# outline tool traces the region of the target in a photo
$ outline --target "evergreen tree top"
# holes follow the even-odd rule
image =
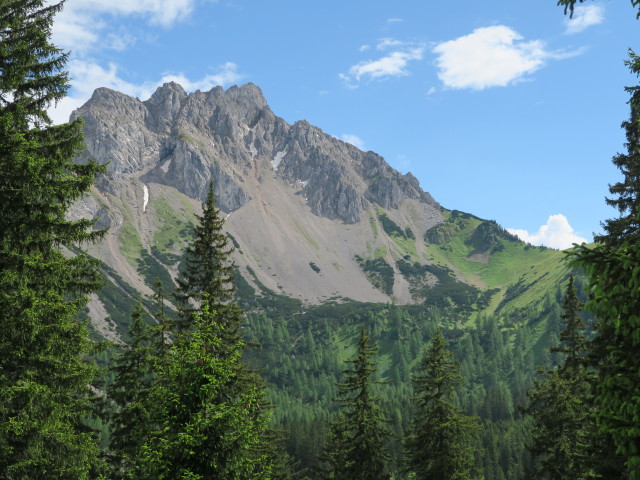
[[[612,246],[617,246],[627,239],[640,240],[640,97],[640,86],[631,86],[624,89],[630,94],[629,104],[630,108],[630,115],[628,120],[622,122],[622,127],[625,131],[626,141],[625,146],[628,153],[620,153],[614,156],[612,161],[620,169],[624,176],[623,180],[610,186],[609,190],[613,197],[606,199],[607,204],[616,208],[620,214],[618,218],[606,220],[603,225],[606,234],[594,236],[594,241]],[[629,56],[625,63],[633,74],[640,78],[640,57],[630,49]]]

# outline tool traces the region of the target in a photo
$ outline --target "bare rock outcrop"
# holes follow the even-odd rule
[[[142,172],[141,181],[168,185],[193,198],[204,200],[210,181],[214,181],[218,204],[224,211],[230,212],[242,207],[255,195],[244,181],[253,174],[261,182],[267,174],[298,188],[315,215],[350,224],[359,222],[362,212],[372,203],[387,209],[396,208],[408,197],[438,208],[432,197],[421,189],[416,178],[409,174],[403,175],[390,167],[380,156],[372,152],[363,152],[352,145],[335,138],[302,120],[291,125],[273,114],[260,89],[251,83],[225,90],[218,86],[207,92],[186,93],[182,87],[173,82],[160,86],[148,100],[142,101],[105,88],[97,89],[89,101],[73,114],[84,118],[87,144],[85,155],[108,165],[107,175],[98,183],[101,189],[111,191],[110,180],[123,173]]]

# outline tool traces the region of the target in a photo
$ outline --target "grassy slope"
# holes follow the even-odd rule
[[[432,243],[427,246],[429,260],[453,270],[462,280],[483,290],[498,289],[489,306],[483,313],[491,314],[499,310],[504,313],[514,309],[536,308],[548,294],[553,293],[567,275],[568,269],[564,261],[564,253],[555,250],[527,245],[499,231],[496,245],[481,253],[469,240],[480,225],[488,222],[475,217],[469,216],[457,224],[459,228],[450,238],[440,244]],[[503,302],[507,298],[508,303]]]

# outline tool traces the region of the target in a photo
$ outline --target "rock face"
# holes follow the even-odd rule
[[[403,175],[391,168],[383,158],[372,152],[363,152],[351,145],[328,135],[303,120],[291,125],[273,114],[259,88],[251,83],[226,90],[217,87],[208,92],[186,93],[182,87],[174,83],[167,83],[156,90],[149,100],[142,102],[136,99],[105,88],[97,89],[91,99],[73,114],[85,120],[86,155],[101,163],[108,163],[108,173],[99,183],[101,190],[113,192],[112,180],[124,174],[143,172],[142,181],[157,183],[173,187],[191,198],[204,199],[209,182],[213,179],[219,207],[229,213],[247,204],[254,194],[244,184],[247,177],[256,177],[261,183],[267,175],[272,175],[300,191],[314,215],[351,224],[359,222],[363,211],[373,204],[389,209],[397,208],[406,199],[413,199],[437,208],[437,204],[430,195],[421,189],[416,178],[409,174]]]
[[[314,303],[340,297],[372,302],[414,303],[411,286],[397,263],[401,260],[426,263],[430,257],[423,233],[443,221],[442,209],[419,185],[414,175],[397,173],[378,154],[362,151],[301,120],[291,125],[273,114],[260,89],[254,84],[187,94],[182,87],[172,82],[162,86],[145,102],[108,89],[97,89],[89,101],[72,115],[83,117],[86,148],[83,156],[109,166],[90,196],[78,203],[70,214],[75,217],[100,217],[98,227],[109,227],[103,242],[90,248],[91,254],[103,260],[111,269],[108,275],[115,286],[127,284],[142,294],[149,294],[156,276],[169,284],[178,272],[178,261],[189,241],[190,228],[213,180],[217,204],[225,213],[225,226],[237,248],[234,257],[240,275],[257,292],[274,292]],[[105,297],[103,304],[108,309],[112,302]]]

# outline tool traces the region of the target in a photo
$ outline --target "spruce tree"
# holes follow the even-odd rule
[[[338,384],[338,401],[340,412],[331,426],[323,457],[326,466],[325,478],[341,480],[374,480],[390,478],[386,471],[386,464],[389,456],[386,450],[385,442],[389,436],[386,417],[378,404],[379,400],[372,393],[372,386],[377,383],[374,379],[377,367],[374,357],[378,348],[371,341],[364,326],[362,326],[355,357],[347,361],[351,367],[343,371],[345,382]]]
[[[102,232],[90,232],[92,220],[71,221],[64,218],[68,208],[88,191],[101,167],[92,162],[77,164],[72,161],[84,144],[80,120],[53,127],[46,109],[64,97],[68,88],[67,74],[63,69],[68,56],[49,42],[54,15],[62,9],[62,2],[51,4],[43,0],[6,0],[0,6],[0,213],[0,377],[0,478],[84,479],[91,475],[99,457],[95,437],[81,423],[90,414],[92,397],[90,387],[95,370],[85,361],[91,347],[86,324],[77,319],[86,302],[85,294],[97,289],[96,263],[81,253],[71,257],[61,254],[61,247],[75,248],[84,242],[96,240]]]
[[[266,430],[269,418],[269,405],[265,398],[263,385],[258,382],[242,382],[242,389],[235,384],[246,372],[241,357],[244,350],[244,342],[238,342],[234,345],[225,345],[221,332],[225,327],[219,320],[218,314],[209,310],[206,294],[201,311],[194,312],[191,324],[192,330],[188,335],[180,335],[173,346],[170,358],[149,399],[154,408],[153,421],[156,427],[143,444],[141,459],[137,463],[133,478],[155,480],[192,479],[270,479],[270,469],[263,466],[269,462],[260,444],[262,432]]]
[[[233,301],[232,268],[228,238],[223,230],[224,222],[215,206],[212,184],[195,230],[193,242],[186,252],[186,265],[176,294],[180,307],[180,322],[176,325],[158,320],[162,336],[160,346],[168,351],[158,363],[148,398],[153,410],[150,423],[154,429],[145,438],[134,466],[133,478],[140,479],[265,479],[271,476],[271,463],[263,443],[271,409],[264,392],[264,385],[259,375],[245,364],[242,358],[247,346],[240,334],[242,311]],[[168,332],[172,342],[165,341]]]
[[[473,443],[479,429],[476,417],[468,417],[451,401],[454,390],[462,381],[459,364],[447,348],[445,339],[440,330],[437,329],[413,378],[416,411],[411,423],[405,445],[405,456],[406,472],[411,474],[418,480],[426,479],[455,480],[470,479],[474,460],[474,450]]]
[[[569,280],[563,302],[563,310],[560,317],[563,321],[563,328],[559,337],[561,345],[550,347],[552,352],[565,354],[561,370],[570,374],[585,366],[589,349],[588,341],[584,333],[586,327],[580,315],[584,305],[578,298],[577,292],[574,283],[574,277],[571,273]]]
[[[560,346],[551,346],[550,351],[564,354],[560,365],[551,369],[538,368],[539,379],[534,382],[534,388],[528,393],[529,405],[523,412],[531,415],[533,419],[532,431],[528,447],[536,461],[535,471],[531,472],[533,478],[556,480],[576,480],[593,478],[624,479],[624,470],[619,459],[615,455],[607,435],[600,432],[596,423],[593,391],[596,384],[596,373],[589,365],[590,343],[584,335],[585,325],[580,316],[583,304],[578,299],[573,276],[571,274],[564,299],[562,315],[563,329],[560,334]]]
[[[197,217],[198,222],[193,231],[193,241],[187,248],[184,255],[185,266],[182,272],[181,277],[177,279],[178,288],[175,294],[180,308],[181,317],[180,328],[187,329],[192,319],[192,313],[196,311],[206,296],[208,300],[210,310],[226,317],[228,334],[231,342],[235,341],[241,312],[237,305],[230,301],[235,290],[233,283],[233,265],[229,260],[234,249],[223,229],[224,220],[220,214],[220,210],[216,208],[213,182],[211,182],[206,200],[202,205],[203,215]]]
[[[112,457],[113,473],[114,478],[127,478],[127,474],[133,471],[141,453],[140,449],[145,439],[153,428],[151,422],[154,407],[149,402],[149,396],[154,382],[157,378],[157,353],[154,348],[152,327],[144,320],[145,312],[139,301],[131,315],[132,322],[129,329],[130,342],[116,359],[111,369],[114,379],[108,390],[108,395],[115,408],[111,421],[111,434],[110,453]]]
[[[624,175],[624,180],[610,187],[610,192],[618,197],[607,199],[608,203],[619,209],[620,217],[604,222],[605,234],[596,237],[597,243],[595,247],[580,246],[573,252],[574,264],[583,269],[589,278],[588,287],[590,297],[587,306],[597,317],[595,342],[593,355],[598,373],[598,384],[595,394],[598,421],[603,431],[611,435],[618,450],[626,459],[626,465],[633,480],[640,480],[640,429],[638,423],[640,412],[640,324],[639,316],[640,302],[640,86],[626,87],[630,95],[630,118],[622,124],[627,138],[627,153],[616,155],[613,160]],[[627,65],[633,74],[640,77],[640,58],[630,50]]]

